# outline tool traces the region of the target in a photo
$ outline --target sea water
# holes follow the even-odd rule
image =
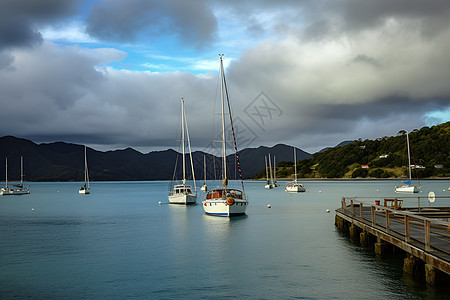
[[[92,182],[90,195],[77,194],[81,183],[29,183],[31,195],[0,197],[0,298],[61,299],[218,299],[227,298],[250,299],[403,299],[444,298],[449,296],[448,289],[431,287],[402,273],[402,258],[374,256],[373,249],[360,246],[338,231],[334,225],[334,210],[340,206],[341,196],[377,197],[402,197],[394,192],[395,181],[302,181],[308,190],[304,193],[291,194],[284,191],[284,183],[272,190],[264,189],[264,182],[248,181],[244,186],[250,202],[245,216],[232,218],[209,216],[202,211],[200,191],[197,205],[188,206],[170,205],[167,200],[168,182]],[[405,200],[404,205],[417,206],[417,196],[422,197],[421,206],[450,206],[449,199],[440,200],[440,196],[450,196],[450,181],[422,181],[422,193]],[[429,190],[437,194],[437,202],[431,203],[426,200]],[[213,188],[219,182],[209,182],[209,188]],[[239,187],[239,182],[233,182],[234,187]]]

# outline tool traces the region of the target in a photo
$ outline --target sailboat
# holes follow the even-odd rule
[[[297,182],[297,171],[296,167],[297,163],[296,158],[296,149],[294,146],[294,181],[288,182],[286,185],[285,191],[290,192],[305,192],[306,190],[306,188],[301,184]]]
[[[269,179],[268,170],[267,160],[267,156],[265,156],[265,161],[266,177],[266,182],[267,182],[265,186],[266,189],[272,189],[273,187],[273,186],[270,181]]]
[[[29,188],[23,186],[23,157],[21,157],[21,179],[20,184],[14,184],[13,186],[17,187],[15,188],[9,188],[8,185],[8,181],[7,176],[8,178],[7,169],[7,157],[6,160],[5,183],[5,187],[0,189],[0,195],[19,195],[30,194]]]
[[[204,156],[204,183],[201,188],[202,191],[207,191],[206,176],[207,176],[206,169],[206,156]]]
[[[418,193],[420,189],[420,186],[412,185],[411,180],[411,172],[410,153],[410,148],[408,131],[406,130],[405,129],[406,133],[407,146],[408,162],[408,168],[409,180],[405,182],[404,183],[403,185],[395,187],[395,192],[400,193]]]
[[[221,101],[222,149],[222,183],[223,187],[211,190],[207,192],[202,201],[202,206],[206,214],[220,216],[226,216],[230,217],[244,214],[249,203],[245,194],[237,147],[229,99],[223,66],[223,54],[220,54],[220,79]],[[230,124],[232,130],[235,150],[235,155],[240,177],[242,188],[242,190],[232,188],[228,188],[226,151],[225,128],[225,98],[226,98]]]
[[[182,126],[182,161],[183,177],[182,184],[178,184],[173,186],[169,191],[168,199],[170,204],[180,204],[184,205],[196,203],[197,195],[195,180],[194,169],[190,144],[189,135],[187,126],[187,122],[185,116],[184,100],[185,99],[181,98],[182,112],[181,111]],[[186,147],[185,137],[187,137],[187,141],[190,158],[191,165],[192,169],[193,182],[194,182],[195,193],[193,193],[190,185],[186,184],[186,168],[185,145]],[[176,170],[176,164],[175,166],[175,172]]]
[[[79,190],[79,194],[90,194],[89,176],[88,171],[87,156],[86,149],[86,145],[84,148],[84,170],[84,184]]]

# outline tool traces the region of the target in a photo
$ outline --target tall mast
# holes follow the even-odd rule
[[[269,171],[271,179],[271,183],[273,186],[273,178],[272,167],[271,162],[270,153],[268,154],[269,166]]]
[[[226,151],[225,130],[225,116],[224,118],[225,113],[224,92],[224,80],[223,75],[224,77],[223,62],[223,54],[219,54],[220,58],[220,71],[221,89],[221,93],[222,109],[221,113],[222,117],[222,149],[223,169],[223,179],[227,178],[226,177],[227,172],[226,159]]]
[[[186,182],[185,169],[185,135],[184,128],[185,124],[184,117],[184,100],[185,99],[181,98],[182,110],[182,157],[183,179],[183,184],[187,183]]]
[[[410,155],[410,148],[408,132],[406,129],[407,140],[407,144],[408,158],[408,165],[409,179],[409,183],[411,186],[411,172]]]
[[[265,156],[265,162],[266,176],[267,183],[269,183],[268,172],[267,160],[267,156]]]
[[[194,168],[192,154],[190,142],[188,127],[187,120],[185,113],[184,104],[184,99],[183,102],[183,113],[185,132],[186,134],[188,147],[190,158],[191,169],[194,186],[195,191],[196,193],[196,186]],[[183,184],[185,184],[186,179],[184,177]],[[183,152],[183,161],[185,160],[184,158],[185,156]],[[185,169],[185,165],[183,162],[183,169]],[[184,141],[183,143],[183,149],[184,147]]]
[[[23,156],[21,156],[21,184],[23,181]]]
[[[8,179],[7,173],[8,175],[7,170],[8,168],[7,163],[7,159],[6,157],[6,161],[5,176],[5,188],[7,188],[7,184],[8,180],[7,177]]]
[[[294,168],[295,172],[294,174],[295,178],[295,182],[297,182],[297,176],[296,161],[296,149],[294,146]]]

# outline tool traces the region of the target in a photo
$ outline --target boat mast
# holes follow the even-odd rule
[[[196,190],[196,186],[194,168],[192,154],[190,143],[189,133],[188,128],[187,119],[185,114],[184,103],[184,99],[183,102],[183,114],[185,129],[187,140],[188,147],[190,158],[191,169],[194,186],[195,192],[197,192]],[[183,184],[185,184],[186,179],[184,177]],[[184,149],[183,152],[183,161],[185,156],[184,153]],[[185,171],[185,164],[183,163],[183,168]],[[184,141],[183,143],[183,150],[184,148]]]
[[[223,54],[219,54],[220,58],[220,71],[221,89],[221,93],[222,109],[221,113],[222,117],[222,149],[223,169],[223,177],[224,183],[226,183],[225,181],[227,172],[226,165],[226,151],[225,130],[225,119],[224,115],[225,113],[224,92],[224,85],[223,80],[224,82],[223,73],[224,73],[223,66]],[[226,184],[224,184],[224,187],[226,187]]]
[[[271,184],[273,185],[274,182],[273,179],[272,167],[271,162],[270,153],[268,154],[269,166],[269,171],[271,179]]]
[[[266,178],[267,184],[269,184],[268,171],[267,160],[267,156],[265,156],[265,164],[266,174]]]
[[[276,184],[276,158],[274,154],[274,169],[273,173],[274,179],[274,184]]]
[[[295,178],[294,182],[295,181],[296,184],[297,180],[297,176],[296,161],[296,149],[294,146],[294,168],[295,172],[294,174]]]
[[[181,98],[182,110],[182,156],[183,180],[183,184],[186,184],[185,171],[185,138],[184,125],[185,127],[184,118],[184,100],[185,99]]]
[[[21,183],[23,183],[23,156],[21,156]]]
[[[84,150],[85,154],[84,152],[85,160],[85,169],[84,173],[85,177],[85,186],[87,182],[87,188],[89,188],[89,181],[88,172],[87,155],[87,149],[86,145]]]
[[[206,186],[206,175],[207,177],[206,172],[206,155],[204,155],[204,183]]]
[[[411,171],[410,156],[410,152],[409,137],[408,132],[409,131],[405,130],[406,131],[407,141],[408,160],[408,164],[409,180],[409,185],[411,185]]]
[[[4,160],[6,161],[5,176],[5,188],[7,188],[8,179],[6,178],[8,177],[7,174],[8,174],[7,171],[8,168],[7,163],[7,158]]]

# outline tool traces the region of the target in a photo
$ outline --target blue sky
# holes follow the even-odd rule
[[[176,149],[180,98],[184,96],[193,147],[200,150],[206,149],[215,134],[211,132],[217,98],[218,54],[223,52],[234,115],[241,130],[241,148],[282,143],[296,146],[311,153],[346,140],[375,138],[394,135],[401,129],[411,130],[450,121],[450,89],[448,83],[450,75],[450,2],[442,0],[371,0],[367,1],[349,0],[213,1],[99,0],[82,1],[74,0],[6,0],[0,2],[0,99],[2,105],[0,135],[12,135],[31,139],[36,142],[63,141],[88,145],[99,150],[104,150],[132,147],[143,152],[172,148]]]

